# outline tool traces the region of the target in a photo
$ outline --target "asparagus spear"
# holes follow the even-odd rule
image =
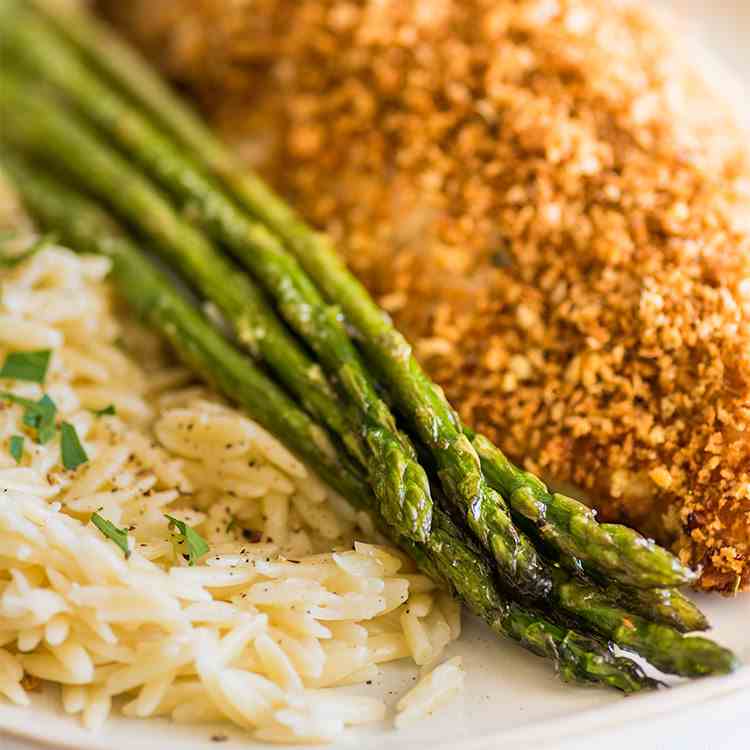
[[[654,587],[674,586],[695,580],[696,574],[685,567],[668,551],[624,525],[598,523],[593,510],[582,503],[559,493],[552,493],[536,476],[517,467],[509,461],[501,451],[482,435],[475,435],[469,431],[469,436],[482,461],[482,467],[488,482],[505,497],[513,510],[533,523],[541,537],[561,554],[562,562],[568,561],[569,567],[576,567],[579,561],[587,572],[604,573],[622,583],[645,588]]]
[[[4,125],[2,136],[41,154],[75,176],[81,182],[116,206],[120,212],[155,240],[159,247],[228,318],[242,343],[267,361],[291,391],[297,395],[311,412],[339,435],[351,453],[365,465],[370,481],[389,521],[410,531],[417,538],[423,538],[429,528],[431,505],[427,478],[419,463],[406,457],[392,434],[375,422],[355,404],[340,405],[319,367],[300,348],[269,308],[263,293],[210,245],[202,234],[178,217],[166,199],[116,153],[100,142],[86,127],[60,109],[31,95],[34,88],[27,86],[8,69],[0,73],[0,104]],[[347,338],[346,347],[333,339],[328,343],[332,356],[339,352],[342,362],[347,360],[351,346]]]
[[[737,668],[738,662],[733,653],[708,639],[682,635],[690,631],[707,629],[708,625],[704,616],[696,606],[676,589],[650,589],[626,588],[612,584],[600,587],[593,581],[573,575],[543,560],[545,574],[552,582],[547,602],[564,620],[576,622],[623,648],[641,655],[664,672],[691,677],[728,673]],[[511,595],[523,599],[525,594],[510,586]],[[537,600],[536,605],[544,605],[545,601]],[[486,542],[480,538],[483,547],[487,548]]]
[[[185,100],[178,97],[173,90],[159,75],[155,74],[149,63],[115,31],[91,14],[82,9],[80,4],[57,0],[28,0],[30,4],[73,45],[85,56],[87,63],[95,66],[123,91],[144,103],[157,120],[169,129],[176,129],[188,151],[216,150],[217,154],[216,164],[223,160],[224,149]],[[167,113],[167,117],[161,117],[162,110]]]
[[[388,406],[383,402],[347,333],[338,309],[327,304],[292,256],[262,224],[247,217],[190,159],[123,98],[83,64],[74,50],[27,9],[11,1],[0,29],[0,44],[8,57],[18,60],[43,79],[55,85],[91,119],[178,197],[185,209],[201,223],[208,232],[228,246],[266,288],[285,319],[314,351],[325,368],[362,413],[363,441],[382,469],[373,473],[384,508],[395,523],[410,522],[408,527],[416,539],[424,539],[429,529],[432,506],[429,483],[408,438],[399,432]]]
[[[641,689],[646,684],[652,687],[658,686],[657,682],[647,677],[635,663],[626,658],[614,656],[610,649],[593,639],[549,620],[534,609],[525,608],[516,602],[504,600],[490,583],[493,569],[443,510],[436,506],[430,537],[423,546],[406,540],[402,545],[428,574],[445,584],[496,632],[508,636],[536,654],[552,659],[559,675],[566,682],[581,682],[604,683],[628,693]],[[471,570],[473,575],[467,576],[463,571]]]
[[[276,434],[312,466],[328,466],[328,454],[309,435],[310,420],[226,341],[172,288],[171,282],[151,265],[139,250],[95,203],[9,153],[0,154],[1,160],[30,210],[47,228],[53,228],[78,251],[104,254],[113,260],[112,280],[134,309],[167,338],[187,363],[212,380],[228,396]],[[656,686],[634,662],[614,655],[609,647],[550,621],[543,615],[505,600],[495,586],[488,563],[442,511],[437,508],[430,537],[423,543],[413,541],[379,519],[369,490],[353,476],[342,482],[342,475],[325,476],[352,504],[371,513],[386,535],[413,555],[422,570],[449,586],[472,612],[484,619],[499,634],[507,635],[535,653],[552,659],[561,677],[567,681],[607,685],[629,693]]]
[[[670,668],[670,654],[654,655],[659,651],[652,641],[652,631],[645,627],[640,628],[634,633],[621,625],[634,616],[613,605],[588,585],[571,582],[566,586],[561,586],[559,577],[554,587],[551,583],[551,571],[541,559],[534,557],[534,568],[530,571],[525,568],[527,557],[519,557],[516,561],[520,575],[506,576],[506,588],[522,596],[531,596],[537,601],[552,593],[559,605],[578,618],[584,620],[601,631],[607,627],[605,635],[621,645],[629,647],[658,661],[662,669],[688,670],[690,674],[698,673],[703,667],[691,665],[689,655],[694,652],[688,648],[688,656],[683,657]],[[99,148],[93,139],[76,140],[58,129],[43,132],[47,136],[45,153],[50,157],[49,146],[57,154],[65,154],[67,166],[74,160],[79,177],[86,180],[86,174],[95,172],[101,181],[103,175],[110,173],[106,195],[110,195],[113,185],[129,186],[127,190],[121,188],[120,194],[127,204],[130,214],[137,221],[143,215],[131,213],[148,211],[153,206],[138,199],[141,192],[134,192],[135,176],[129,176],[126,168],[113,171],[117,156]],[[66,122],[62,115],[37,103],[27,102],[13,111],[26,114],[15,126],[13,116],[4,118],[12,135],[21,129],[27,136],[30,129],[28,118],[30,114],[36,128],[47,120]],[[485,515],[477,515],[477,522],[473,527],[483,545],[491,551],[497,560],[499,556],[497,547],[493,547],[492,520]],[[541,594],[538,589],[530,592],[528,587],[518,582],[527,579],[550,581],[550,587]],[[210,274],[212,256],[203,256],[204,272]],[[660,640],[679,650],[680,641],[669,640],[665,636]],[[160,224],[164,229],[166,212],[160,212]],[[511,525],[510,530],[519,539],[525,539]],[[3,87],[0,98],[3,99],[9,88]],[[98,154],[100,158],[92,164],[91,157]]]
[[[691,677],[730,673],[739,667],[739,662],[732,652],[705,638],[698,636],[685,636],[674,627],[657,623],[617,606],[606,593],[589,584],[577,580],[561,570],[556,570],[552,601],[564,611],[575,615],[595,632],[612,641],[622,648],[638,653],[663,672]]]
[[[621,588],[614,584],[606,586],[606,595],[613,602],[654,622],[672,626],[682,633],[709,628],[705,616],[685,595],[675,588],[645,588],[658,585],[658,579],[648,565],[649,560],[660,560],[662,572],[678,565],[676,558],[651,540],[647,540],[630,528],[617,524],[600,524],[595,519],[595,512],[582,503],[559,493],[551,493],[537,477],[515,466],[486,438],[466,430],[482,461],[482,467],[488,482],[503,495],[515,513],[529,521],[542,540],[558,554],[561,563],[574,574],[583,570],[597,578],[606,570],[615,581],[638,581],[643,588]],[[683,578],[687,570],[676,569],[675,583]],[[633,564],[640,559],[644,564]]]
[[[654,622],[671,626],[680,632],[684,633],[707,630],[710,626],[705,616],[700,610],[690,599],[677,589],[623,589],[610,584],[605,590],[609,598],[623,608],[628,610]]]
[[[560,552],[575,571],[581,562],[591,572],[608,574],[616,580],[627,582],[640,581],[645,585],[664,584],[663,576],[654,577],[654,566],[649,556],[662,557],[661,563],[668,569],[675,562],[652,544],[642,545],[642,537],[622,525],[598,525],[591,510],[565,496],[549,493],[533,475],[525,474],[508,463],[504,456],[485,438],[477,435],[472,443],[481,457],[488,482],[499,492],[522,477],[536,502],[529,501],[529,492],[518,486],[506,496],[513,510],[534,522],[543,538]],[[223,177],[242,201],[254,206],[259,202],[282,209],[275,225],[285,224],[287,216],[285,208],[252,174],[248,174],[205,125],[133,49],[89,14],[51,0],[33,1],[82,52],[125,90],[141,102],[194,153],[198,154],[212,171]],[[664,624],[670,624],[683,632],[706,629],[708,625],[703,615],[691,601],[674,589],[633,590],[625,594],[614,586],[609,586],[606,593],[615,601],[623,601],[634,611]],[[686,578],[684,569],[678,573],[677,580]]]
[[[556,577],[555,599],[564,610],[575,613],[603,635],[646,656],[662,670],[691,675],[711,674],[729,670],[735,666],[732,655],[704,638],[684,638],[671,629],[655,625],[612,606],[605,596],[574,580],[568,580],[566,574],[559,570]],[[51,225],[59,231],[70,232],[77,244],[96,250],[103,241],[105,250],[112,254],[112,243],[106,240],[112,233],[104,220],[96,221],[96,213],[85,205],[78,205],[69,198],[67,202],[56,197],[54,186],[41,182],[38,188],[31,178],[20,179],[18,167],[14,173],[30,203],[33,197],[38,214],[43,207],[56,221]],[[433,545],[439,543],[444,551],[451,549],[450,554],[438,555],[439,567],[431,569],[434,574],[438,570],[465,599],[473,597],[472,610],[483,612],[487,620],[487,606],[480,606],[474,578],[467,584],[466,567],[459,565],[461,551],[468,545],[460,532],[441,511],[439,529],[426,542],[427,549],[435,551]],[[505,614],[504,629],[514,632],[511,625],[520,615],[514,604]],[[479,580],[486,582],[491,580],[491,572],[475,551],[474,569],[481,561],[485,568]],[[402,538],[398,541],[418,556],[420,548]],[[449,542],[455,545],[454,539],[460,542],[457,548],[448,548]],[[546,629],[554,628],[550,622]],[[360,505],[362,493],[358,494]]]
[[[348,272],[325,237],[312,231],[260,182],[254,182],[253,201],[247,206],[268,223],[294,252],[307,271],[328,297],[337,301],[349,321],[359,333],[359,339],[370,363],[375,367],[390,390],[400,411],[410,416],[420,437],[432,451],[442,471],[446,473],[446,463],[457,455],[465,461],[474,460],[476,453],[463,432],[464,428],[438,389],[427,377],[411,353],[410,347],[356,279]],[[552,495],[548,499],[546,539],[571,560],[571,550],[583,555],[588,567],[607,577],[634,587],[673,587],[694,581],[697,575],[668,552],[626,527],[611,525],[602,532],[591,515],[587,529],[595,533],[585,536],[582,524],[565,526],[564,521],[571,513],[563,495]],[[499,486],[488,471],[486,480],[493,493]],[[581,538],[574,536],[580,530]]]
[[[685,637],[684,633],[708,629],[708,624],[704,615],[689,599],[675,589],[651,589],[625,588],[618,584],[599,584],[587,578],[572,574],[543,558],[544,574],[552,582],[547,599],[531,599],[532,604],[552,609],[565,622],[571,622],[586,631],[592,631],[623,648],[641,655],[664,672],[689,677],[728,673],[736,669],[738,662],[730,651],[705,638]],[[504,585],[512,597],[521,600],[530,598],[512,586]],[[482,546],[487,550],[487,545],[480,539]],[[437,494],[438,507],[442,498]]]
[[[673,589],[666,597],[663,590],[630,589],[626,590],[613,586],[602,589],[589,580],[581,579],[542,560],[545,578],[549,577],[552,583],[548,597],[535,600],[536,605],[550,607],[564,619],[581,625],[623,648],[639,654],[663,672],[690,677],[731,673],[740,665],[732,652],[705,638],[694,636],[684,636],[683,632],[704,628],[706,624],[701,612]],[[513,598],[526,599],[525,593],[511,586],[509,590]],[[484,540],[480,538],[483,547],[491,552]]]
[[[448,432],[453,441],[450,448],[468,469],[474,458],[450,427],[459,423],[437,389],[420,370],[407,345],[365,291],[340,262],[327,239],[311,230],[291,208],[229,151],[135,51],[120,42],[116,35],[85,13],[63,7],[54,0],[32,0],[35,4],[78,49],[105,75],[138,102],[198,160],[224,183],[237,201],[276,232],[299,259],[304,268],[331,300],[335,301],[361,333],[371,360],[389,373],[389,382],[398,384],[399,401],[422,414],[423,429],[431,434]],[[665,552],[626,527],[609,525],[602,532],[594,518],[572,507],[564,496],[546,493],[531,504],[524,492],[508,499],[517,513],[528,512],[534,523],[544,522],[543,536],[570,562],[581,558],[588,569],[627,585],[669,587],[691,582],[696,575]],[[491,464],[483,462],[489,485],[500,492],[505,481],[494,482]]]

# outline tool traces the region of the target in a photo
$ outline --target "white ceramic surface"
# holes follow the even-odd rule
[[[467,619],[464,636],[451,649],[451,655],[462,654],[467,671],[466,692],[443,711],[408,730],[396,733],[387,723],[352,733],[336,748],[355,746],[360,750],[381,748],[447,750],[488,750],[496,748],[547,748],[557,750],[586,750],[590,748],[664,750],[717,750],[750,746],[750,666],[729,678],[714,679],[679,685],[655,694],[623,698],[607,691],[573,688],[562,685],[551,675],[548,664],[491,635],[480,623]],[[257,748],[244,734],[227,727],[177,726],[162,722],[112,719],[100,734],[83,732],[76,720],[61,714],[55,694],[37,696],[31,712],[0,702],[0,750],[27,750],[44,747],[108,750],[131,748],[142,750],[183,750]],[[722,65],[733,72],[743,105],[747,108],[750,77],[750,0],[662,0],[660,4],[675,8],[686,32],[705,41],[712,54],[697,52],[697,62],[705,68],[709,77],[726,78]],[[701,602],[715,626],[712,636],[732,648],[750,665],[750,594],[729,600],[703,596]],[[384,695],[390,704],[412,683],[414,670],[396,665],[385,671],[384,677],[371,686],[353,689],[355,693]],[[214,735],[227,736],[227,741],[218,745],[210,739]],[[750,125],[749,107],[743,113]]]
[[[490,750],[496,748],[583,748],[585,742],[630,733],[634,727],[647,728],[650,721],[670,720],[665,725],[688,731],[698,715],[706,715],[714,733],[723,726],[722,734],[750,733],[750,717],[747,710],[732,710],[731,706],[746,704],[750,693],[750,665],[729,678],[720,678],[681,684],[657,693],[624,698],[614,692],[565,686],[556,680],[545,660],[534,658],[511,643],[499,641],[478,622],[467,618],[464,636],[450,649],[450,655],[462,654],[467,674],[465,693],[437,715],[397,734],[386,722],[351,734],[359,750],[376,750],[385,746],[400,750],[407,748],[437,750]],[[60,711],[53,691],[36,701],[34,713],[0,703],[0,726],[18,735],[43,739],[56,747],[104,750],[127,747],[142,750],[206,750],[218,747],[210,738],[217,734],[230,737],[221,750],[235,750],[248,744],[247,735],[223,726],[176,726],[160,721],[136,721],[113,717],[102,733],[90,734]],[[712,635],[736,651],[743,661],[750,664],[750,596],[727,600],[706,596],[700,600],[715,627]],[[394,665],[375,684],[351,689],[354,693],[384,695],[391,705],[410,685],[415,670]],[[36,746],[8,740],[8,749]],[[664,744],[664,748],[692,748],[691,744]],[[724,745],[712,744],[707,749],[718,750]],[[659,737],[648,733],[655,742]]]

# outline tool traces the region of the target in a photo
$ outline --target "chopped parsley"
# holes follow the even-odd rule
[[[9,453],[15,460],[17,464],[20,464],[23,455],[24,441],[24,437],[20,435],[14,435],[10,438],[9,445]]]
[[[38,351],[12,352],[8,354],[0,372],[0,378],[21,380],[39,383],[44,383],[51,355],[51,350],[39,350]]]
[[[55,436],[55,429],[56,406],[50,397],[45,394],[38,402],[7,392],[0,392],[0,399],[14,403],[24,407],[23,424],[36,430],[37,434],[37,441],[41,444],[45,444]]]
[[[37,439],[40,444],[45,444],[51,440],[54,436],[56,431],[55,420],[57,409],[55,404],[49,396],[45,394],[38,402],[32,402],[31,406],[27,408],[23,418],[23,423],[37,430]]]
[[[190,566],[194,566],[199,558],[209,551],[209,547],[206,541],[194,530],[184,522],[165,513],[165,517],[169,520],[169,530],[176,528],[177,532],[173,534],[174,541],[179,545],[183,545],[186,550],[186,557]]]
[[[97,417],[110,416],[116,415],[116,408],[114,404],[110,404],[102,409],[92,410],[93,414]]]
[[[62,459],[64,467],[69,470],[75,469],[80,465],[88,461],[88,457],[82,445],[81,444],[74,426],[67,422],[63,421],[61,425],[61,447]]]
[[[123,552],[126,559],[130,558],[131,552],[128,543],[128,537],[127,530],[118,528],[110,521],[102,516],[97,512],[92,514],[90,521],[100,530],[103,535],[113,541]]]

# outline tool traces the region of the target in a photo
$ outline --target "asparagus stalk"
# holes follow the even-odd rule
[[[625,589],[618,585],[610,585],[602,588],[592,581],[574,575],[545,561],[545,575],[551,579],[552,583],[547,603],[565,619],[572,620],[623,648],[639,654],[665,673],[691,677],[728,673],[735,670],[739,663],[733,653],[708,639],[684,634],[693,630],[701,630],[707,627],[705,617],[689,600],[674,589]],[[523,597],[523,593],[511,588],[512,595]],[[480,539],[485,549],[487,543]]]
[[[56,0],[33,0],[33,4],[112,82],[147,109],[158,123],[178,139],[194,158],[221,180],[236,200],[280,236],[328,298],[340,305],[347,318],[360,331],[369,358],[388,374],[391,386],[399,395],[399,402],[422,414],[422,428],[431,435],[439,431],[441,436],[427,442],[432,447],[446,432],[453,439],[446,451],[468,469],[475,457],[449,426],[459,427],[458,420],[412,357],[409,348],[367,293],[342,264],[327,239],[311,230],[281,198],[234,156],[134,50],[120,42],[116,35],[85,13],[61,6]],[[528,513],[532,522],[544,524],[540,532],[568,561],[583,560],[588,570],[630,586],[669,587],[691,582],[696,575],[673,557],[626,527],[609,525],[602,532],[594,518],[572,507],[564,496],[547,493],[531,502],[523,491],[508,498],[516,514]],[[512,477],[501,472],[498,482],[489,459],[482,459],[488,482],[498,492]]]
[[[181,268],[187,277],[225,314],[243,345],[266,360],[291,391],[300,398],[311,413],[325,422],[343,441],[352,455],[366,466],[370,481],[389,521],[409,530],[417,538],[424,538],[430,522],[431,502],[426,475],[418,463],[406,457],[393,435],[376,423],[355,404],[348,402],[342,407],[317,364],[303,351],[278,320],[261,291],[210,245],[202,234],[179,217],[165,198],[115,152],[99,141],[93,133],[62,110],[33,96],[31,88],[9,70],[0,73],[0,105],[4,126],[1,136],[40,154],[73,175],[83,184],[110,202],[130,221],[155,240],[160,250]],[[341,346],[332,339],[329,350],[346,362],[351,345]]]
[[[337,300],[347,318],[357,331],[368,360],[379,373],[394,397],[399,410],[410,417],[420,437],[432,451],[444,476],[448,474],[449,463],[457,456],[464,461],[473,462],[478,455],[464,433],[464,428],[436,386],[430,381],[413,356],[408,344],[336,255],[327,238],[312,231],[271,192],[258,181],[252,203],[246,204],[254,213],[265,220],[293,251],[310,275],[329,298]],[[590,513],[587,529],[597,533],[585,536],[583,523],[564,525],[571,510],[562,495],[552,495],[547,498],[545,538],[570,560],[577,554],[583,555],[588,569],[632,587],[672,587],[695,581],[696,574],[670,554],[627,527],[610,524],[603,532]],[[483,461],[482,467],[486,473],[486,484],[492,493],[490,502],[498,502],[497,490],[502,486]],[[512,505],[521,501],[523,492],[509,498]]]
[[[659,662],[660,668],[667,670],[686,670],[690,674],[699,674],[704,667],[694,665],[690,660],[692,642],[687,644],[687,654],[672,662],[670,654],[662,654],[652,640],[653,631],[644,626],[634,633],[623,624],[636,617],[614,605],[589,585],[572,582],[562,586],[559,577],[553,586],[551,568],[533,552],[532,569],[526,569],[528,557],[516,557],[514,574],[504,576],[506,588],[516,594],[539,601],[551,594],[559,605],[575,617],[586,622],[620,645],[631,648]],[[124,205],[133,221],[142,221],[145,214],[154,206],[142,200],[141,191],[134,191],[133,186],[138,185],[137,174],[130,174],[126,165],[118,164],[116,154],[97,144],[96,139],[84,137],[83,130],[73,123],[67,128],[43,128],[44,123],[67,123],[63,114],[35,101],[27,101],[24,106],[17,106],[12,112],[25,114],[22,118],[12,117],[10,109],[4,119],[12,138],[21,131],[28,146],[28,134],[38,126],[41,130],[34,139],[35,147],[44,142],[43,152],[50,158],[64,154],[64,165],[74,169],[79,178],[86,181],[88,173],[98,175],[96,187],[108,198],[116,186],[121,186],[117,205]],[[492,532],[496,527],[485,511],[499,506],[493,503],[485,505],[475,517],[476,521],[472,528],[482,543],[498,560],[502,551],[494,542],[497,536]],[[524,584],[528,580],[549,582],[549,587],[541,594],[539,585],[533,592]],[[214,257],[202,256],[204,273],[210,275]],[[678,652],[682,641],[662,637],[659,643],[667,643]],[[511,524],[508,530],[533,550],[533,546]],[[3,86],[0,95],[2,102],[13,87]],[[165,224],[166,211],[158,213],[161,229]],[[110,175],[106,179],[106,190],[101,191],[101,182],[105,175]],[[226,272],[218,265],[220,279]],[[507,574],[508,566],[500,569]],[[706,670],[717,668],[709,665]],[[382,488],[376,483],[376,490]],[[14,103],[24,104],[23,100]]]
[[[310,434],[310,419],[285,397],[275,384],[267,380],[172,288],[171,282],[151,265],[140,251],[96,204],[13,155],[0,152],[0,161],[12,178],[28,209],[44,226],[57,232],[78,251],[104,254],[113,261],[112,280],[134,310],[166,337],[186,362],[215,383],[231,399],[278,436],[313,467],[327,467],[331,459]],[[413,555],[421,569],[449,587],[473,613],[485,620],[497,633],[511,637],[530,650],[553,661],[560,676],[567,681],[607,685],[629,693],[656,686],[633,661],[614,655],[609,647],[552,622],[542,614],[505,600],[494,584],[491,569],[483,557],[441,509],[436,510],[431,533],[424,543],[415,542],[381,520],[369,491],[356,477],[322,471],[321,475],[341,491],[357,507],[371,513],[386,535]]]
[[[247,217],[190,159],[121,96],[82,63],[74,49],[25,8],[11,1],[0,29],[0,44],[6,54],[58,88],[104,131],[167,187],[210,234],[228,246],[273,297],[282,316],[309,345],[352,403],[362,411],[363,441],[382,469],[373,473],[386,513],[398,524],[408,521],[411,534],[423,540],[429,530],[432,506],[429,483],[408,438],[400,433],[388,406],[383,402],[347,333],[338,309],[327,304],[293,257],[263,225]]]
[[[684,633],[708,629],[708,624],[704,615],[688,598],[675,589],[649,589],[627,588],[617,584],[600,585],[585,577],[572,574],[544,559],[544,575],[552,581],[547,599],[530,599],[532,605],[550,608],[565,622],[571,622],[583,630],[593,632],[623,648],[639,654],[666,673],[692,677],[731,672],[739,666],[735,656],[728,650],[705,638],[685,637]],[[517,589],[505,587],[512,597],[522,601],[529,598]],[[481,547],[488,548],[480,538]],[[438,507],[442,498],[437,494]]]
[[[113,29],[82,8],[80,4],[62,0],[28,0],[29,4],[86,57],[86,62],[97,67],[113,83],[121,90],[144,104],[160,123],[169,129],[176,129],[180,135],[179,140],[191,151],[217,150],[217,163],[223,159],[224,149],[199,117],[152,68],[146,60]],[[161,116],[162,111],[167,113],[166,117]]]
[[[643,588],[675,586],[694,581],[697,575],[681,564],[671,553],[627,527],[619,524],[597,523],[595,511],[578,501],[558,493],[552,493],[536,476],[517,467],[485,437],[468,432],[481,459],[482,467],[488,482],[506,498],[513,511],[532,522],[542,539],[559,552],[563,562],[573,569],[580,562],[588,573],[605,574],[622,583]]]
[[[677,589],[623,589],[610,584],[605,590],[609,598],[623,608],[642,616],[653,622],[671,626],[682,633],[707,630],[710,626],[705,616],[695,604],[690,599]]]
[[[490,565],[444,511],[436,506],[430,537],[423,546],[407,541],[401,545],[429,575],[445,584],[496,632],[512,638],[534,653],[552,659],[559,675],[565,682],[592,683],[603,683],[627,693],[641,689],[645,684],[655,688],[659,683],[649,678],[630,659],[614,656],[611,651],[596,640],[549,620],[537,610],[526,608],[514,601],[504,601],[492,584],[492,570]],[[474,575],[466,576],[460,571],[471,570]]]
[[[656,576],[648,561],[660,560],[660,571],[675,569],[674,583],[678,583],[689,571],[677,568],[677,560],[669,552],[627,527],[617,524],[599,524],[595,518],[595,512],[579,501],[558,493],[551,493],[537,477],[515,466],[486,437],[467,431],[480,457],[487,481],[508,501],[513,512],[529,522],[544,543],[557,552],[562,565],[575,575],[583,571],[597,579],[606,570],[615,581],[637,581],[642,588],[622,588],[617,585],[607,585],[605,594],[613,602],[654,622],[671,626],[681,632],[704,630],[709,627],[705,616],[685,595],[675,588],[645,588],[657,585],[663,574]]]
[[[692,677],[730,673],[739,667],[739,662],[732,652],[704,637],[683,635],[677,628],[655,622],[618,606],[605,592],[570,576],[562,570],[556,570],[552,599],[563,611],[575,615],[592,630],[623,648],[641,655],[661,671],[666,673]]]
[[[684,633],[708,628],[708,624],[704,616],[694,604],[676,589],[649,589],[627,588],[614,584],[601,587],[591,580],[571,574],[543,559],[544,573],[552,582],[547,601],[536,599],[535,604],[549,607],[563,618],[596,633],[623,648],[639,654],[665,673],[691,677],[729,673],[737,668],[738,662],[733,653],[708,639],[692,636],[686,637]],[[511,586],[509,590],[514,598],[525,599],[524,593]],[[487,543],[480,538],[481,545],[487,550]]]

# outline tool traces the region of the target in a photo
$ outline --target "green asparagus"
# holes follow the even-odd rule
[[[589,629],[621,647],[641,655],[664,672],[689,677],[728,673],[737,668],[738,662],[730,651],[705,638],[685,637],[685,633],[709,627],[704,616],[694,604],[676,589],[626,588],[616,584],[602,585],[578,575],[573,575],[544,560],[544,573],[552,582],[547,602],[538,599],[532,602],[539,606],[547,605],[567,622],[583,623]],[[524,593],[511,586],[507,589],[514,598],[525,599]],[[486,541],[480,538],[483,547],[487,548]]]
[[[299,347],[269,308],[263,293],[216,251],[200,232],[179,218],[166,199],[114,151],[99,141],[86,125],[53,104],[33,95],[33,89],[7,68],[0,73],[0,105],[4,126],[1,137],[42,155],[76,177],[83,184],[113,204],[128,219],[155,240],[160,250],[175,262],[208,299],[215,303],[232,324],[240,341],[267,361],[291,391],[297,395],[311,412],[337,433],[355,458],[363,462],[387,519],[423,539],[429,527],[431,507],[427,476],[418,463],[405,457],[394,437],[353,404],[340,405],[319,367]],[[333,354],[340,350],[342,362],[349,357],[350,344],[340,347],[332,338],[329,349]]]
[[[682,633],[707,630],[710,625],[701,611],[687,596],[677,589],[624,589],[615,585],[608,585],[605,591],[610,600],[623,608],[648,619],[653,622],[671,626]]]
[[[398,400],[420,415],[422,433],[431,435],[430,445],[437,451],[436,444],[446,436],[452,438],[445,449],[470,477],[474,475],[474,456],[451,427],[460,425],[438,390],[421,371],[406,344],[360,284],[347,271],[326,238],[314,232],[267,185],[238,161],[191,110],[179,99],[140,56],[89,15],[63,6],[53,0],[33,0],[35,6],[113,83],[139,103],[198,160],[225,185],[237,201],[265,223],[283,239],[328,298],[340,305],[348,320],[358,328],[372,362],[388,373],[391,385],[400,395]],[[569,564],[582,559],[588,570],[630,586],[672,587],[693,581],[695,574],[667,553],[625,527],[609,525],[602,531],[593,517],[585,514],[582,509],[571,507],[566,497],[546,492],[531,503],[525,489],[508,499],[517,514],[527,512],[542,534]],[[489,485],[498,492],[511,477],[500,471],[500,480],[494,484],[492,467],[485,458],[483,463]]]
[[[623,648],[641,655],[663,672],[691,677],[728,673],[737,668],[738,662],[733,653],[708,639],[682,634],[694,630],[705,629],[707,623],[702,614],[689,600],[674,589],[628,589],[614,585],[600,587],[594,582],[572,574],[545,561],[545,572],[552,580],[548,604],[563,617],[585,625],[594,632]],[[511,589],[513,595],[522,596],[521,592]]]
[[[705,638],[697,636],[686,636],[673,627],[657,623],[619,607],[611,601],[605,592],[570,576],[562,570],[556,570],[552,602],[565,612],[575,615],[577,620],[585,622],[592,630],[623,648],[637,653],[645,658],[662,672],[690,677],[724,674],[734,671],[740,664],[732,652]]]
[[[559,493],[552,493],[536,476],[515,466],[486,437],[468,432],[474,446],[480,456],[487,481],[506,498],[513,511],[531,521],[544,541],[560,552],[562,561],[575,569],[579,561],[587,572],[605,575],[622,583],[644,588],[677,586],[695,580],[696,574],[684,566],[668,551],[624,525],[598,523],[593,510],[582,503]]]
[[[30,4],[73,45],[85,56],[86,62],[99,69],[114,85],[137,101],[142,102],[158,122],[168,130],[176,131],[179,141],[183,143],[189,152],[195,151],[201,154],[212,153],[211,166],[218,167],[226,161],[227,152],[199,117],[152,68],[146,60],[114,30],[91,14],[82,9],[80,5],[62,0],[28,0]]]
[[[168,339],[183,358],[284,441],[313,467],[327,466],[331,459],[310,435],[310,419],[295,406],[244,357],[206,322],[172,287],[172,283],[147,261],[141,252],[96,204],[12,154],[0,152],[0,162],[8,171],[28,208],[42,224],[59,232],[62,238],[80,251],[104,254],[113,260],[113,282],[135,310]],[[560,676],[566,681],[607,685],[629,693],[657,686],[634,662],[614,655],[608,646],[550,621],[545,615],[505,600],[493,583],[492,571],[484,558],[442,511],[437,508],[430,536],[423,544],[408,538],[376,517],[372,496],[356,477],[321,474],[362,510],[372,511],[376,521],[391,539],[413,555],[420,568],[448,586],[472,612],[486,621],[497,633],[507,635],[535,653],[552,659]]]
[[[655,688],[659,683],[649,678],[629,659],[614,656],[609,648],[595,640],[551,621],[537,611],[523,607],[514,601],[504,601],[495,588],[488,582],[492,580],[492,568],[461,531],[440,508],[436,506],[430,538],[423,546],[406,541],[402,545],[425,571],[446,585],[496,632],[518,641],[532,652],[552,659],[561,678],[568,682],[583,682],[604,683],[628,693],[641,689],[645,683]],[[471,576],[464,575],[467,570],[473,571]]]
[[[246,216],[190,158],[115,91],[86,67],[74,50],[22,4],[9,1],[0,30],[0,47],[7,57],[19,62],[64,93],[75,105],[180,199],[187,214],[196,218],[211,235],[228,246],[266,288],[284,318],[308,344],[350,400],[362,410],[363,440],[382,468],[373,474],[387,514],[397,523],[407,522],[416,539],[424,539],[429,529],[432,506],[429,483],[408,438],[399,431],[389,408],[382,400],[347,333],[338,308],[327,304],[293,257],[262,224]]]
[[[633,632],[622,625],[637,616],[624,611],[589,585],[571,581],[562,586],[559,576],[554,586],[552,582],[553,570],[534,552],[532,570],[526,568],[528,557],[517,556],[512,575],[503,576],[505,588],[514,594],[538,602],[549,596],[571,615],[597,629],[615,642],[659,661],[660,668],[676,670],[687,669],[689,674],[698,673],[700,666],[693,666],[688,655],[672,663],[670,654],[661,652],[651,639],[652,631],[644,626]],[[44,153],[49,157],[64,153],[65,164],[70,167],[75,161],[75,173],[84,181],[89,174],[97,174],[97,187],[108,173],[106,196],[112,195],[112,185],[121,185],[119,201],[125,204],[133,220],[143,220],[144,212],[153,207],[138,198],[142,194],[133,190],[137,175],[129,174],[126,165],[118,164],[116,153],[109,152],[92,138],[84,138],[82,128],[73,122],[66,133],[64,128],[44,129]],[[49,122],[66,123],[63,114],[38,102],[28,101],[14,111],[32,115],[33,128],[26,118],[15,119],[9,110],[4,120],[12,137],[23,131],[25,144],[31,131]],[[483,505],[476,517],[476,524],[469,524],[484,546],[498,561],[501,551],[494,542],[497,535],[492,533],[496,526],[484,511],[498,507],[497,503]],[[514,528],[508,516],[509,532],[533,550],[531,543]],[[529,580],[549,582],[549,586],[542,593],[539,584],[533,591],[524,583]],[[204,255],[203,273],[210,274],[214,258]],[[679,651],[681,641],[662,637],[660,643],[668,643]],[[0,102],[5,100],[12,88],[4,86],[0,91]],[[163,231],[167,214],[163,211],[159,214]],[[500,566],[501,573],[509,570]],[[381,490],[376,481],[374,487]]]

